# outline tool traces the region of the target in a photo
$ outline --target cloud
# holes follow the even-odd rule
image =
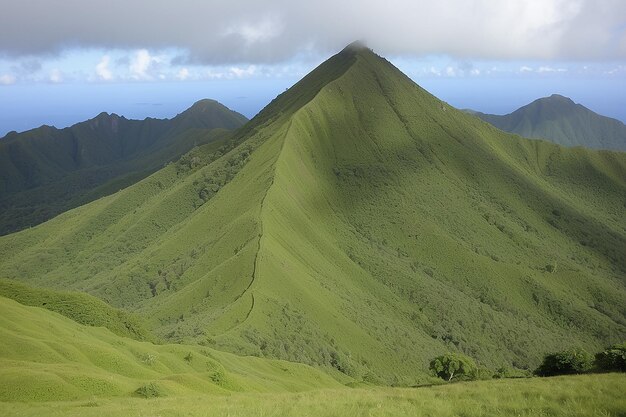
[[[189,78],[190,74],[189,70],[186,68],[181,68],[179,72],[178,72],[176,76],[179,80],[183,81]]]
[[[567,72],[567,69],[563,68],[555,68],[547,66],[540,66],[537,71],[539,73],[550,73]]]
[[[147,79],[151,78],[147,72],[149,69],[152,62],[151,54],[145,49],[137,51],[129,66],[129,69],[133,78],[138,79]]]
[[[19,73],[25,75],[30,75],[37,72],[41,70],[43,65],[41,61],[37,59],[31,58],[27,58],[22,60],[16,64],[12,65],[11,68],[14,72]]]
[[[141,49],[136,51],[130,61],[129,66],[130,78],[137,80],[151,80],[155,78],[163,79],[167,76],[158,70],[166,63],[166,58],[161,55],[153,55],[146,49]]]
[[[230,69],[230,73],[236,78],[247,78],[252,76],[256,74],[257,70],[257,68],[255,65],[251,65],[245,68],[235,67],[231,67]]]
[[[0,85],[10,85],[15,83],[16,82],[16,78],[14,75],[8,74],[3,74],[1,75],[0,76]]]
[[[626,59],[625,35],[626,0],[420,0],[343,0],[322,0],[303,2],[280,0],[253,1],[245,0],[223,2],[188,0],[173,2],[141,0],[65,0],[59,3],[45,0],[7,1],[0,15],[0,54],[12,56],[45,56],[69,49],[91,48],[152,51],[173,48],[184,51],[180,59],[181,65],[196,64],[232,65],[282,62],[299,54],[328,55],[356,39],[365,39],[371,48],[384,55],[422,56],[432,54],[444,54],[460,59],[575,60]],[[155,75],[139,66],[137,77]],[[27,21],[31,31],[22,30]]]
[[[100,80],[108,81],[113,78],[113,74],[109,68],[110,58],[108,55],[104,55],[96,66],[96,73]]]
[[[63,82],[64,76],[63,78],[63,73],[58,69],[54,68],[56,69],[52,69],[49,75],[49,81],[53,83],[59,83]]]
[[[223,37],[229,37],[234,35],[241,38],[247,46],[262,42],[267,42],[275,38],[280,35],[284,27],[276,15],[264,16],[260,21],[256,20],[248,22],[241,22],[233,24],[225,29],[222,34]]]

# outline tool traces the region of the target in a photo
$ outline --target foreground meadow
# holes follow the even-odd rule
[[[569,416],[626,416],[626,374],[604,374],[561,377],[482,381],[416,388],[369,388],[320,390],[296,393],[278,393],[264,394],[240,393],[229,395],[179,396],[150,399],[130,398],[96,399],[71,402],[15,403],[0,403],[0,413],[4,416],[106,416],[153,417],[204,416],[256,417],[281,416],[317,417],[334,416],[410,416],[414,417],[429,416]]]

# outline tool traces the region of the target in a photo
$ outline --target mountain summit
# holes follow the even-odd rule
[[[547,97],[541,98],[507,115],[502,116],[482,113],[473,113],[484,120],[505,131],[518,134],[525,137],[546,139],[564,146],[581,146],[590,148],[626,151],[626,125],[617,120],[600,115],[566,97],[556,94]]]
[[[428,360],[447,351],[461,351],[491,370],[504,365],[526,369],[536,368],[545,352],[581,345],[593,350],[625,338],[626,219],[621,215],[626,191],[626,155],[568,148],[507,134],[435,98],[371,50],[350,48],[330,58],[277,98],[221,146],[204,145],[137,184],[69,212],[35,228],[0,238],[0,275],[40,286],[87,291],[113,305],[145,317],[157,335],[169,341],[193,341],[240,354],[279,358],[318,366],[332,373],[370,382],[411,384],[426,381]]]

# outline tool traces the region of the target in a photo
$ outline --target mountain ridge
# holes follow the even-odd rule
[[[595,149],[626,151],[626,126],[619,120],[600,115],[564,96],[557,94],[552,94],[551,96],[538,99],[506,115],[496,115],[477,112],[471,112],[476,116],[507,132],[518,134],[525,137],[542,139],[566,146],[582,146]]]
[[[111,187],[124,187],[147,175],[190,150],[194,146],[224,137],[227,131],[240,127],[247,119],[213,100],[199,102],[171,119],[161,119],[147,118],[141,121],[103,112],[93,118],[62,129],[44,126],[21,133],[11,134],[0,140],[0,203],[3,213],[0,217],[0,233],[4,234],[34,225],[72,207],[82,204],[108,192]]]

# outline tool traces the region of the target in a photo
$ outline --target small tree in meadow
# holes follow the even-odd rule
[[[602,352],[595,355],[595,363],[598,370],[610,372],[626,372],[626,341],[624,343],[612,346]]]
[[[437,376],[445,380],[450,381],[454,378],[459,379],[474,379],[477,369],[476,365],[472,359],[464,355],[456,353],[447,353],[437,357],[432,360],[429,367]]]

